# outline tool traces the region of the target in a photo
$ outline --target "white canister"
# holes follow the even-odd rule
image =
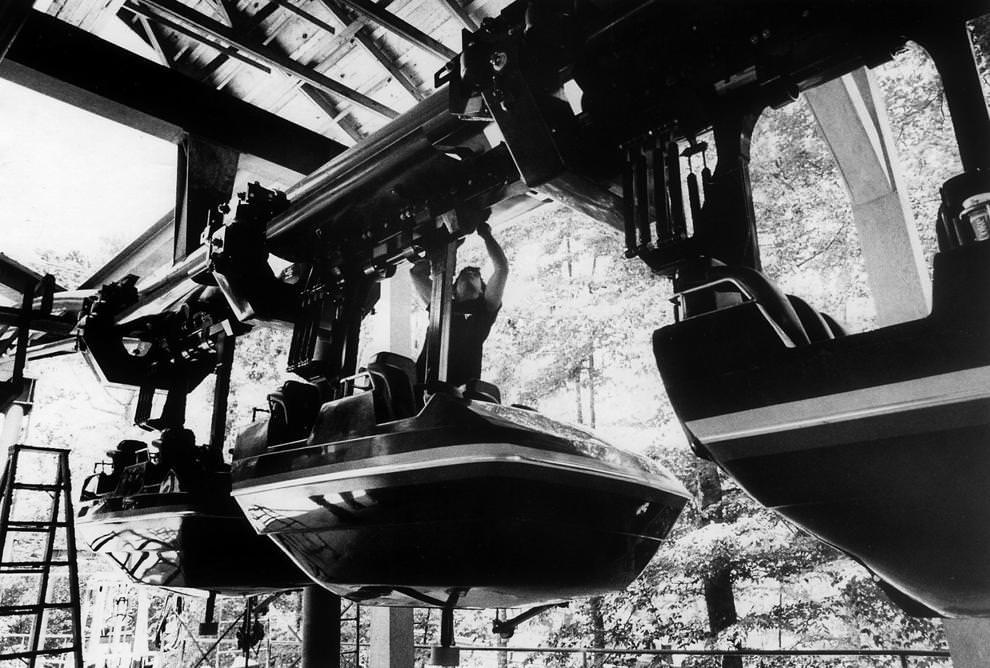
[[[963,201],[962,206],[961,218],[967,221],[972,231],[976,241],[980,241],[990,239],[990,193],[981,193],[967,198]]]

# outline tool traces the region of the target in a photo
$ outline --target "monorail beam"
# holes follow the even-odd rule
[[[129,274],[144,276],[159,268],[172,262],[173,256],[174,209],[157,221],[81,284],[78,289],[98,289],[104,284],[119,280]]]
[[[174,143],[187,132],[302,173],[309,173],[347,148],[333,140],[299,126],[134,54],[64,22],[37,11],[32,11],[0,66],[0,77]]]

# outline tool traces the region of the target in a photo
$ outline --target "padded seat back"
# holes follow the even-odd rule
[[[367,366],[367,371],[372,379],[376,418],[377,422],[385,422],[414,416],[420,408],[414,388],[416,373],[415,363],[412,359],[390,352],[385,351],[374,354]]]
[[[793,295],[787,295],[787,299],[795,311],[810,340],[813,342],[829,340],[835,338],[835,334],[826,320],[823,315],[810,306],[807,302],[800,298]]]
[[[481,380],[475,379],[467,383],[464,394],[464,398],[475,400],[485,401],[493,403],[501,403],[501,397],[499,388],[495,385]]]
[[[656,361],[672,404],[683,421],[730,411],[710,392],[699,392],[700,379],[720,378],[745,372],[758,366],[765,367],[782,366],[787,352],[792,350],[783,339],[779,328],[769,321],[765,313],[756,302],[747,302],[733,307],[701,314],[658,329],[653,336],[653,345]]]
[[[362,392],[361,393],[325,403],[319,409],[317,418],[308,439],[308,443],[327,443],[355,438],[372,434],[377,420],[372,392]]]
[[[268,443],[272,445],[299,440],[308,436],[318,415],[321,403],[319,389],[313,384],[290,380],[283,384],[280,390],[268,395],[270,414],[268,425]]]
[[[796,311],[787,298],[774,283],[759,271],[746,267],[715,266],[709,270],[709,279],[714,280],[723,279],[730,280],[744,287],[755,302],[759,304],[796,346],[809,343],[810,339]]]
[[[107,452],[107,456],[111,459],[113,472],[118,473],[128,466],[138,462],[138,453],[147,450],[147,446],[144,442],[135,440],[125,439],[118,444],[115,449]]]

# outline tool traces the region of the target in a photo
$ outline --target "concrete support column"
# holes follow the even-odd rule
[[[100,666],[102,656],[100,636],[106,620],[106,609],[108,584],[103,583],[98,585],[89,612],[90,625],[89,632],[89,640],[85,648],[84,655],[88,661],[91,661]],[[84,614],[83,621],[88,617]]]
[[[2,431],[0,431],[0,450],[4,451],[13,445],[19,443],[25,418],[25,411],[24,406],[18,403],[12,403],[4,414],[3,420]]]
[[[404,263],[398,267],[394,276],[382,283],[382,292],[377,309],[385,315],[381,320],[381,330],[377,337],[382,343],[384,350],[415,359],[419,352],[412,349],[413,340],[411,322],[413,291],[412,283],[409,271],[411,265]]]
[[[150,600],[147,589],[143,587],[137,587],[137,611],[135,620],[133,637],[131,645],[132,665],[136,661],[142,662],[136,665],[143,665],[146,658],[149,653],[148,633],[149,629],[149,616]]]
[[[302,607],[302,655],[301,668],[340,668],[340,598],[318,585],[310,585],[303,590]]]
[[[875,302],[878,324],[883,326],[927,316],[931,307],[931,284],[921,251],[918,235],[906,194],[883,100],[872,73],[863,68],[804,93],[837,163],[850,195],[854,217],[863,250],[869,285]]]
[[[413,610],[409,608],[371,608],[370,629],[369,668],[413,668],[415,657],[413,642]],[[382,284],[382,296],[379,302],[379,310],[384,313],[383,330],[380,337],[386,350],[415,359],[418,353],[412,346],[411,316],[413,295],[413,288],[408,263],[403,263],[398,267],[394,276]]]
[[[943,619],[943,625],[947,638],[954,668],[985,668],[990,665],[990,619]]]
[[[413,638],[413,608],[371,608],[369,668],[412,668],[415,660],[415,652]]]

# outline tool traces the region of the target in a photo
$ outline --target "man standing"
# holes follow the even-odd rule
[[[502,305],[502,298],[508,274],[508,264],[504,252],[492,235],[490,225],[481,222],[477,228],[477,233],[484,241],[487,252],[494,266],[494,270],[487,281],[483,280],[478,267],[468,266],[460,270],[454,282],[453,307],[451,315],[447,382],[455,386],[462,385],[481,376],[483,345]],[[429,306],[432,290],[429,262],[422,260],[414,264],[410,273],[415,287],[421,299]],[[425,379],[425,344],[417,363],[417,374],[421,381]]]

